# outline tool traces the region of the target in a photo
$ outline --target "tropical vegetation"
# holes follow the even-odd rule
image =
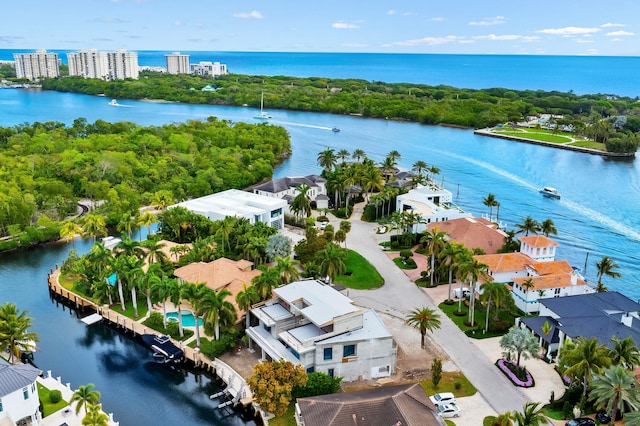
[[[33,325],[32,320],[28,315],[28,311],[20,311],[14,303],[4,302],[0,307],[0,347],[5,348],[9,354],[9,363],[20,360],[22,352],[31,352],[35,350],[35,342],[40,341],[36,332],[30,331]]]

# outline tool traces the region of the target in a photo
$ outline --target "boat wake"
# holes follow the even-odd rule
[[[323,130],[333,131],[333,127],[320,126],[300,123],[287,122],[279,121],[271,121],[274,123],[293,126],[309,128],[313,128]]]

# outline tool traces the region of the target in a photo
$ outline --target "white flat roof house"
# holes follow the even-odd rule
[[[262,358],[276,360],[283,359],[303,366],[308,372],[319,371],[335,376],[341,376],[346,381],[352,381],[362,378],[366,379],[390,376],[395,371],[397,355],[397,347],[390,333],[375,311],[355,306],[352,300],[330,286],[315,280],[295,282],[273,290],[274,298],[262,305],[251,310],[251,314],[259,319],[260,325],[246,329],[251,344],[257,344],[262,352]]]
[[[284,229],[284,212],[287,206],[287,202],[283,200],[234,189],[229,190],[182,202],[169,207],[170,208],[179,206],[195,213],[200,214],[212,220],[222,220],[228,216],[242,217],[248,219],[251,224],[258,222],[263,222],[277,229]]]
[[[39,410],[39,401],[36,380],[40,373],[40,370],[28,364],[11,365],[0,359],[0,424],[5,425],[32,424],[37,425],[41,418],[41,414]]]
[[[466,217],[471,217],[471,213],[466,213],[452,202],[452,196],[451,192],[436,184],[430,184],[426,186],[420,186],[396,197],[396,211],[401,212],[410,211],[420,215],[425,223],[420,223],[414,224],[412,232],[417,233],[424,231],[429,223],[438,222]]]

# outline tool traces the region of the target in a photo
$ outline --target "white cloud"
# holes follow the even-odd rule
[[[576,27],[570,26],[568,27],[552,29],[545,29],[537,31],[539,33],[554,35],[561,35],[566,36],[581,35],[598,32],[601,29],[597,28],[590,28]]]
[[[426,37],[419,39],[408,40],[389,43],[381,45],[384,47],[401,46],[409,47],[414,46],[433,46],[449,44],[456,43],[464,43],[464,38],[456,36],[448,36],[444,37]]]
[[[611,36],[615,37],[624,36],[630,36],[634,35],[634,33],[625,31],[616,31],[614,32],[610,32],[605,35],[607,36]]]
[[[606,23],[600,26],[604,28],[611,27],[622,27],[626,26],[625,24],[611,23]]]
[[[263,19],[263,16],[261,12],[254,10],[255,11],[247,12],[241,12],[233,14],[233,17],[237,18],[246,19]]]
[[[485,19],[481,21],[475,21],[469,22],[468,26],[488,26],[504,24],[506,22],[504,16],[496,16],[495,18],[491,18]]]
[[[539,36],[523,36],[521,40],[525,42],[533,42],[541,40]]]
[[[394,10],[390,10],[386,12],[388,13],[386,14],[391,15],[395,15],[397,12]]]
[[[474,36],[473,39],[478,40],[504,41],[505,40],[515,40],[520,39],[523,37],[519,35],[502,35],[488,34],[490,35],[478,36]]]
[[[595,42],[591,39],[581,38],[577,38],[579,39],[574,40],[578,43],[584,44],[585,43],[593,43]]]
[[[615,42],[623,41],[623,39],[617,38],[613,38],[615,39],[611,39],[610,41]]]
[[[334,23],[332,24],[332,28],[339,29],[356,29],[360,28],[358,25],[339,22],[338,23]]]
[[[431,18],[430,21],[436,22],[440,22],[446,20],[442,17],[433,17],[435,18]]]
[[[182,21],[178,20],[174,22],[174,25],[177,26],[181,26],[185,23]]]

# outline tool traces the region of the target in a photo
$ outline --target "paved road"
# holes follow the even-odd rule
[[[388,240],[389,234],[379,235],[375,233],[376,224],[360,221],[361,207],[357,205],[351,220],[352,227],[347,237],[347,247],[360,253],[374,265],[384,278],[386,285],[374,290],[351,290],[349,295],[358,305],[371,308],[404,319],[408,312],[416,308],[424,307],[437,308],[434,302],[399,269],[395,265],[378,246],[379,241]],[[442,314],[441,328],[432,334],[435,341],[473,384],[497,413],[520,410],[529,399],[508,381],[493,365],[494,360],[489,360],[447,316]]]

